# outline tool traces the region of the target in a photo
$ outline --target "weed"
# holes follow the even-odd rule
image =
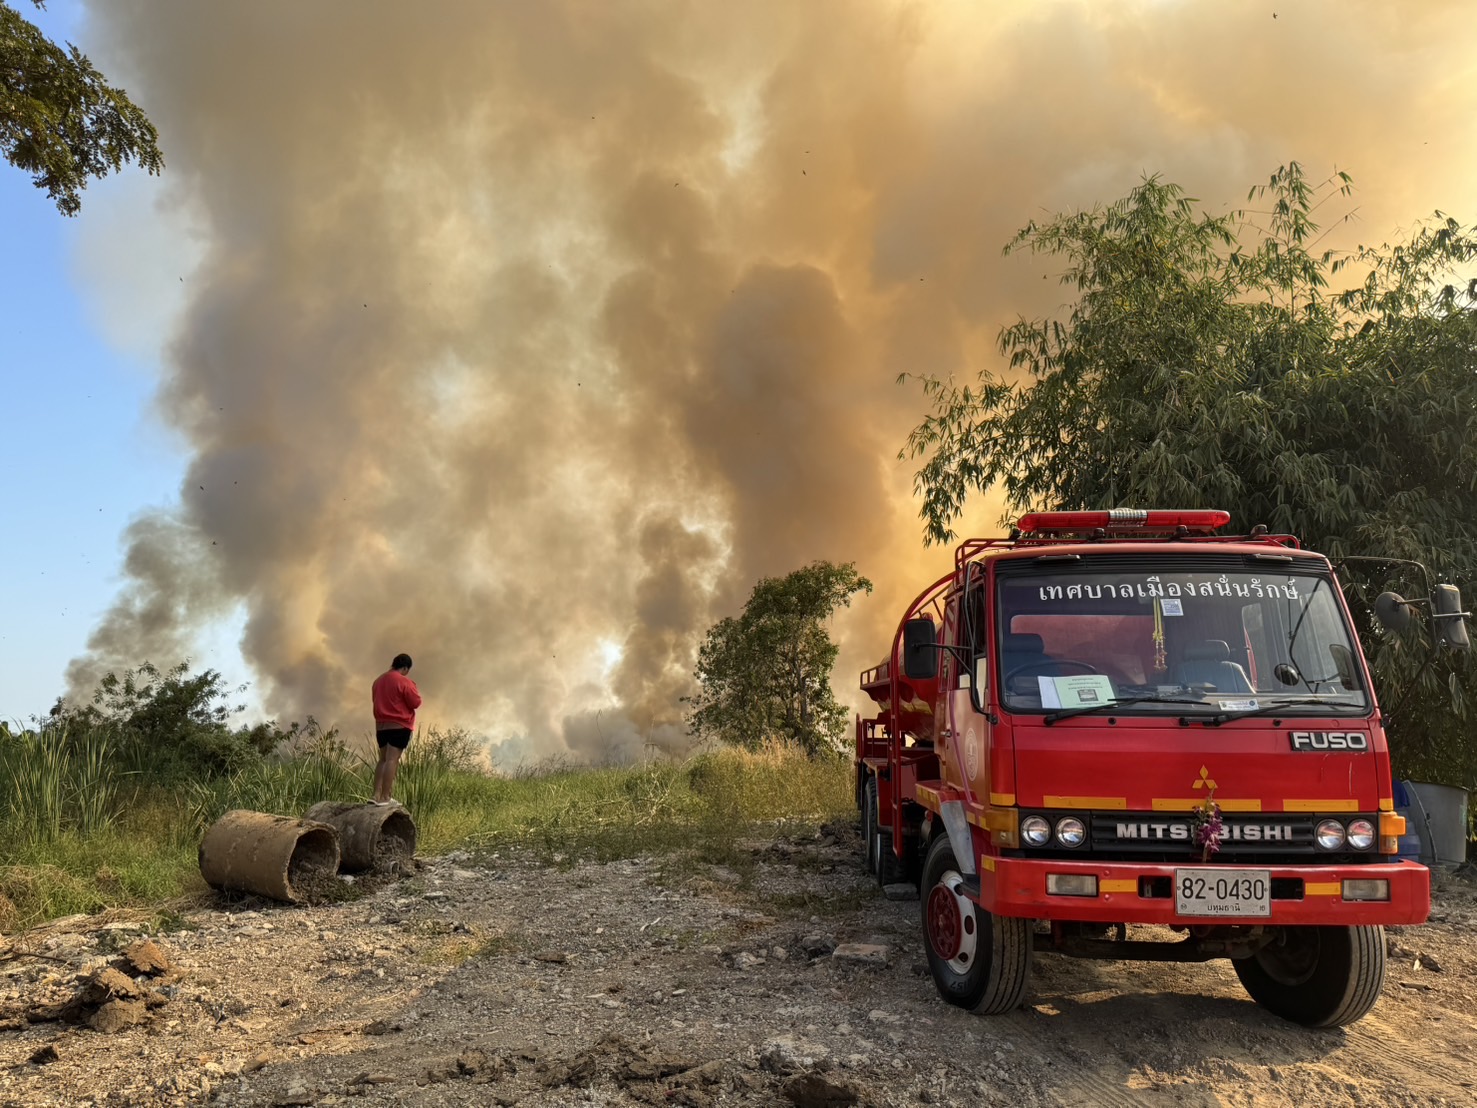
[[[849,891],[827,894],[818,894],[807,891],[795,893],[771,894],[762,898],[763,903],[775,911],[798,917],[843,915],[855,911],[867,903],[876,899],[880,892],[871,885]]]
[[[520,933],[499,931],[485,933],[475,932],[431,946],[419,952],[417,959],[421,964],[459,966],[473,959],[496,957],[523,951],[529,947],[527,937]]]
[[[193,920],[180,914],[175,908],[164,908],[157,912],[152,918],[147,929],[150,933],[159,935],[198,930],[199,924]]]

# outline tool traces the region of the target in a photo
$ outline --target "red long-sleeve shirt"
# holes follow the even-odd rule
[[[415,730],[415,711],[423,702],[414,681],[392,668],[376,679],[372,687],[373,710],[377,728],[402,727]]]

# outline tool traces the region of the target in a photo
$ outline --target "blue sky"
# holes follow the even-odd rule
[[[142,509],[173,503],[186,460],[181,443],[152,415],[151,400],[158,379],[159,349],[178,299],[158,296],[168,263],[189,253],[183,237],[162,225],[138,227],[138,209],[151,210],[161,182],[133,169],[88,187],[80,216],[68,220],[24,174],[0,162],[0,300],[5,430],[0,439],[0,465],[6,475],[4,573],[0,575],[0,719],[24,720],[47,709],[64,690],[64,671],[118,590],[123,530]],[[21,11],[54,38],[69,38],[88,53],[88,43],[77,35],[78,4],[53,0],[43,12],[22,4]],[[221,662],[219,655],[232,653],[227,641],[207,644],[200,659],[238,682],[245,677],[238,658]]]

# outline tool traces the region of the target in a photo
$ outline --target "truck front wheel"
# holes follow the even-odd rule
[[[1234,960],[1233,966],[1247,992],[1256,1003],[1280,1017],[1311,1027],[1334,1027],[1352,1023],[1366,1015],[1379,998],[1385,971],[1386,948],[1383,927],[1372,925],[1353,926],[1304,926],[1283,928],[1271,943],[1250,957]]]
[[[1012,1010],[1022,1003],[1029,975],[1033,941],[1030,920],[991,915],[965,896],[963,882],[948,835],[941,832],[930,845],[924,868],[922,886],[922,919],[928,960],[937,989],[945,1002],[995,1015]]]

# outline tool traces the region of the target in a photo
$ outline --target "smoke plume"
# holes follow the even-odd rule
[[[993,361],[1000,324],[1054,309],[1066,294],[1027,258],[1001,259],[1000,245],[1029,218],[1122,195],[1145,172],[1162,172],[1199,195],[1235,203],[1282,161],[1354,170],[1375,230],[1472,196],[1430,191],[1463,180],[1476,115],[1440,78],[1465,66],[1474,34],[1456,6],[1318,2],[1247,5],[752,0],[748,3],[263,0],[250,4],[91,0],[93,54],[118,73],[158,126],[168,155],[166,204],[186,214],[204,249],[161,381],[160,411],[192,449],[178,504],[128,531],[127,586],[69,675],[80,691],[106,669],[179,657],[200,626],[244,607],[244,651],[271,713],[367,730],[367,684],[399,650],[414,655],[429,722],[469,724],[520,757],[614,758],[679,747],[696,643],[713,620],[736,612],[756,580],[820,559],[855,562],[879,589],[838,618],[840,691],[881,654],[904,601],[946,565],[946,552],[924,550],[901,446],[924,406],[898,372],[963,373]],[[999,505],[981,504],[969,523],[992,533]]]

